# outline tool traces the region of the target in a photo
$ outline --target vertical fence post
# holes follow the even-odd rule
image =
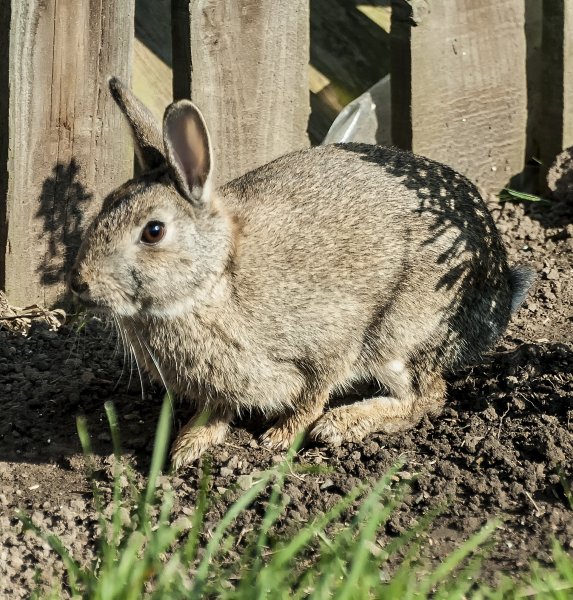
[[[539,116],[540,157],[545,171],[550,167],[556,155],[563,149],[573,146],[573,4],[568,0],[543,0],[542,79],[542,111]]]
[[[486,190],[497,191],[522,170],[525,152],[526,112],[526,89],[524,15],[524,0],[392,0],[392,130],[394,144],[446,163],[460,171]]]
[[[307,0],[172,0],[173,36],[174,98],[190,97],[204,113],[211,134],[215,157],[215,174],[219,185],[290,150],[301,148],[309,144],[306,133],[309,109],[308,74],[309,48],[309,8]]]
[[[114,74],[127,79],[129,75],[133,40],[133,0],[88,0],[80,2],[58,2],[54,0],[3,0],[0,13],[0,97],[0,225],[0,284],[13,305],[39,303],[50,306],[59,299],[64,289],[64,275],[74,258],[86,220],[86,213],[96,211],[102,196],[132,172],[132,154],[128,134],[107,90],[107,78]]]

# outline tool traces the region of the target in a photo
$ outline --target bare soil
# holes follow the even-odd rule
[[[479,364],[449,377],[448,404],[440,417],[424,421],[412,431],[393,436],[373,435],[363,442],[332,449],[316,446],[303,449],[296,460],[303,465],[323,465],[316,473],[292,474],[285,487],[290,501],[277,533],[288,534],[330,507],[359,482],[374,482],[400,458],[406,462],[399,477],[411,481],[411,491],[379,536],[381,544],[417,523],[431,508],[445,506],[430,530],[422,551],[429,559],[440,560],[493,516],[504,518],[482,570],[484,581],[493,582],[503,573],[518,577],[533,560],[548,562],[553,537],[573,552],[573,511],[565,495],[573,480],[573,285],[573,203],[567,199],[547,204],[490,204],[514,262],[532,264],[540,276],[536,287],[512,323],[505,337]],[[58,534],[75,555],[85,561],[93,555],[96,529],[90,486],[76,431],[76,415],[85,415],[100,468],[100,486],[108,485],[112,446],[103,403],[112,399],[119,414],[124,451],[140,474],[147,472],[163,391],[145,380],[143,393],[138,375],[119,349],[114,331],[93,319],[82,328],[64,326],[54,332],[42,321],[35,321],[27,336],[0,328],[0,395],[3,418],[0,422],[0,598],[29,597],[36,569],[47,582],[53,570],[61,574],[62,564],[46,544],[30,533],[24,533],[14,511],[19,508],[28,511],[34,522]],[[260,472],[282,459],[257,445],[256,434],[262,423],[239,423],[226,443],[211,454],[209,528]],[[176,490],[175,518],[193,513],[202,465],[197,464],[182,472],[161,478],[162,486]],[[252,505],[234,525],[239,545],[260,519],[265,499]],[[184,423],[190,412],[187,406],[176,406],[174,430]]]

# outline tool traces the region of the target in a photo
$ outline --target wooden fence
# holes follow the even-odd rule
[[[130,80],[133,60],[141,49],[134,39],[135,0],[3,0],[0,4],[0,285],[13,305],[52,305],[61,298],[65,273],[73,261],[83,229],[107,192],[133,174],[133,156],[128,132],[106,89],[110,74]],[[528,158],[535,155],[547,166],[561,149],[573,144],[573,3],[559,0],[392,0],[389,51],[379,53],[380,66],[388,64],[392,82],[392,137],[395,144],[447,163],[469,176],[485,190],[496,191],[521,173]],[[330,53],[352,59],[344,44],[345,25],[359,13],[382,7],[390,13],[390,0],[212,0],[154,0],[137,24],[148,32],[155,62],[139,90],[145,98],[165,99],[191,97],[204,111],[213,139],[219,183],[290,150],[308,145],[309,92],[308,55],[319,78]],[[171,12],[173,49],[152,47],[160,19]],[[316,27],[329,28],[338,45],[318,47],[313,38]],[[355,68],[348,62],[337,78],[349,81],[365,66],[357,60]],[[311,90],[310,100],[324,96],[327,85]],[[172,94],[165,82],[164,72],[172,79]],[[372,38],[365,28],[362,45]],[[162,52],[169,56],[169,70]]]

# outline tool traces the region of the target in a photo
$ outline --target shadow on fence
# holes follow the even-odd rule
[[[73,158],[68,164],[58,163],[52,170],[52,175],[44,180],[39,201],[39,208],[35,216],[42,220],[42,231],[37,242],[45,244],[45,251],[44,258],[38,267],[37,271],[40,275],[42,285],[48,286],[55,285],[62,282],[73,263],[81,242],[86,206],[93,196],[81,182],[79,177],[80,167]]]

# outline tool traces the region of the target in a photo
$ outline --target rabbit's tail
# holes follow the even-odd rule
[[[511,312],[515,313],[519,308],[523,302],[531,286],[536,278],[536,273],[532,268],[522,265],[519,265],[511,267],[510,272],[512,293],[511,308]]]

